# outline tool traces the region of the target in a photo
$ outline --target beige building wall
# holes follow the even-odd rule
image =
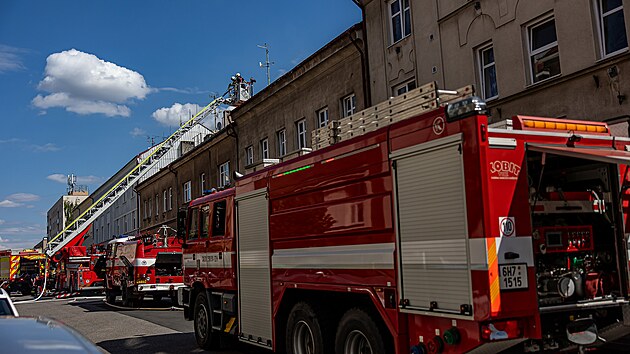
[[[261,168],[276,160],[280,161],[311,151],[311,132],[318,127],[318,112],[324,109],[328,109],[328,121],[336,120],[344,116],[344,99],[354,94],[354,113],[365,108],[365,97],[363,88],[361,51],[364,46],[361,27],[358,23],[340,35],[273,83],[231,112],[232,119],[236,124],[238,136],[238,154],[239,158],[238,169],[239,173],[248,173]],[[303,150],[298,148],[298,122],[305,121],[306,146]],[[278,131],[286,129],[286,154],[281,156],[279,152]],[[268,141],[269,161],[263,162],[260,141],[264,139]],[[253,149],[253,164],[248,164],[246,150],[250,145]]]
[[[65,208],[64,204],[70,203],[74,205],[79,206],[87,197],[88,199],[87,193],[76,193],[79,195],[64,195],[48,210],[47,215],[47,234],[48,240],[50,240],[62,231],[65,227],[67,219],[65,213]]]
[[[410,0],[411,35],[394,43],[391,37],[392,26],[390,8],[391,1],[365,0],[361,2],[364,7],[369,55],[372,102],[379,102],[394,94],[393,87],[407,80],[415,80],[418,85],[436,80],[440,88],[453,89],[472,83],[476,84],[478,95],[484,95],[481,91],[482,80],[478,50],[484,45],[493,45],[498,91],[498,96],[487,101],[494,121],[518,114],[585,119],[606,120],[628,114],[628,100],[630,93],[630,55],[627,48],[612,55],[602,55],[601,26],[598,0],[481,0],[477,1],[455,0]],[[554,18],[561,74],[535,83],[532,79],[529,50],[529,27],[548,17]],[[622,12],[625,18],[625,33],[629,32],[630,2],[624,0]]]
[[[232,126],[227,126],[183,156],[173,162],[138,185],[136,190],[139,200],[139,233],[154,232],[164,224],[176,230],[177,226],[177,213],[178,209],[186,206],[188,202],[184,197],[184,185],[190,181],[190,194],[192,200],[203,195],[201,180],[203,175],[205,191],[219,186],[219,166],[227,162],[231,169],[236,160],[235,151],[236,142],[234,138],[228,134],[231,130]],[[166,203],[164,199],[166,195]]]

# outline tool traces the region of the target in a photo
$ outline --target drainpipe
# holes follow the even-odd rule
[[[353,43],[357,48],[361,56],[362,74],[364,96],[365,108],[372,106],[371,99],[371,83],[369,67],[368,48],[367,38],[368,38],[367,32],[366,21],[365,6],[361,4],[361,0],[351,0],[360,8],[362,15],[362,22],[361,22],[363,38],[363,47],[362,51],[356,42],[356,39],[351,39]]]

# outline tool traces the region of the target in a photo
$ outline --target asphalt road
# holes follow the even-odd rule
[[[31,297],[15,297],[16,306],[21,316],[43,316],[56,319],[75,329],[101,348],[107,353],[188,353],[202,353],[206,352],[197,347],[193,332],[193,322],[184,320],[182,312],[178,310],[170,310],[169,302],[155,303],[149,301],[144,305],[152,308],[145,310],[132,310],[115,308],[107,304],[100,298],[85,298],[57,300],[43,300],[33,303],[19,303],[20,301],[32,299]],[[226,354],[261,354],[270,352],[241,345],[235,350],[220,352]]]

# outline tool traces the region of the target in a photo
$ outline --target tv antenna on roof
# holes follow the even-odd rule
[[[265,49],[266,55],[266,61],[265,63],[259,62],[259,66],[262,68],[266,68],[267,80],[269,86],[270,84],[270,66],[276,63],[274,62],[270,62],[269,59],[269,46],[266,42],[264,45],[257,45],[257,47],[264,49]]]

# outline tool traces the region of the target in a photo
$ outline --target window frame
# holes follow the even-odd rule
[[[183,184],[183,198],[185,203],[187,203],[191,201],[192,200],[191,181],[189,180]]]
[[[497,76],[496,65],[496,56],[494,52],[494,47],[492,41],[486,44],[481,46],[477,49],[478,71],[480,86],[482,95],[484,100],[490,100],[495,99],[499,97],[499,93]],[[490,97],[486,97],[486,91],[485,70],[490,68],[494,66],[495,77],[496,95]],[[484,61],[484,53],[491,49],[493,53],[493,62],[490,64],[486,64]]]
[[[414,79],[410,79],[393,87],[392,88],[392,94],[394,97],[402,95],[408,92],[417,88],[417,84],[415,78]],[[403,92],[399,92],[403,89],[406,90]],[[412,87],[410,89],[410,86],[414,86]]]
[[[200,236],[199,221],[200,210],[199,207],[195,207],[190,210],[189,217],[187,223],[187,230],[186,239],[187,241],[198,240]],[[195,236],[197,237],[190,237],[191,235],[191,231],[193,230],[192,225],[193,227],[193,222],[196,229]]]
[[[306,124],[306,120],[307,119],[303,118],[294,123],[296,124],[296,138],[298,150],[299,149],[307,148],[307,140],[306,133],[307,129]]]
[[[212,218],[211,227],[211,238],[218,237],[224,237],[226,234],[226,226],[227,204],[227,200],[218,200],[213,203],[212,214],[211,213]],[[216,223],[220,221],[221,227]],[[222,212],[219,216],[219,210],[222,210]],[[222,209],[219,208],[222,207]]]
[[[206,182],[205,177],[205,172],[200,174],[200,193],[202,196],[205,190],[206,190],[205,185]]]
[[[540,83],[560,76],[562,72],[561,66],[559,73],[537,81],[535,79],[533,60],[534,56],[556,47],[558,48],[557,55],[559,63],[557,64],[560,66],[560,57],[556,25],[555,22],[555,16],[551,15],[531,23],[526,26],[528,59],[529,72],[530,76],[530,83],[531,85]],[[546,24],[552,21],[554,22],[554,29],[556,33],[556,40],[532,51],[533,43],[533,30]]]
[[[413,27],[410,22],[407,27],[407,21],[411,22],[411,0],[391,0],[387,2],[387,9],[389,16],[389,37],[391,45],[393,45],[403,40],[411,35]],[[395,23],[394,19],[398,17],[400,18],[400,29],[401,37],[397,40],[394,35],[395,31]],[[399,9],[397,13],[392,13],[392,6],[394,3],[398,3]],[[405,16],[407,12],[410,16]],[[406,33],[407,28],[410,32]],[[406,7],[404,6],[406,1]]]
[[[281,129],[276,133],[278,146],[278,156],[281,157],[285,156],[287,154],[286,137],[286,128],[282,128],[284,129]]]
[[[263,138],[265,139],[260,140],[261,154],[261,158],[262,160],[269,159],[269,145],[268,138]]]
[[[219,178],[218,185],[221,188],[227,186],[229,183],[229,161],[219,165],[218,168],[219,172],[218,177]]]
[[[356,95],[353,93],[350,94],[342,98],[342,113],[344,118],[352,115],[356,113]]]
[[[249,145],[245,150],[246,160],[246,165],[248,166],[253,164],[254,162],[254,156],[253,145]]]
[[[155,216],[157,217],[159,214],[159,194],[155,194],[155,204],[156,210],[155,208],[156,213]]]
[[[605,0],[594,0],[594,5],[597,17],[597,28],[599,41],[600,51],[600,55],[602,59],[614,56],[621,53],[629,51],[628,37],[626,32],[626,46],[610,53],[606,53],[606,38],[604,24],[605,26],[605,17],[609,16],[620,11],[624,15],[623,1],[622,0],[621,5],[604,13],[602,2]],[[625,25],[625,16],[623,16],[624,24]],[[626,31],[626,26],[624,26],[623,30]]]
[[[168,210],[172,210],[172,187],[169,187],[168,190]]]
[[[316,116],[317,114],[317,124],[318,128],[323,128],[327,126],[329,121],[329,115],[328,106],[327,106],[317,111]],[[322,116],[324,116],[325,120],[323,124],[322,123]]]

